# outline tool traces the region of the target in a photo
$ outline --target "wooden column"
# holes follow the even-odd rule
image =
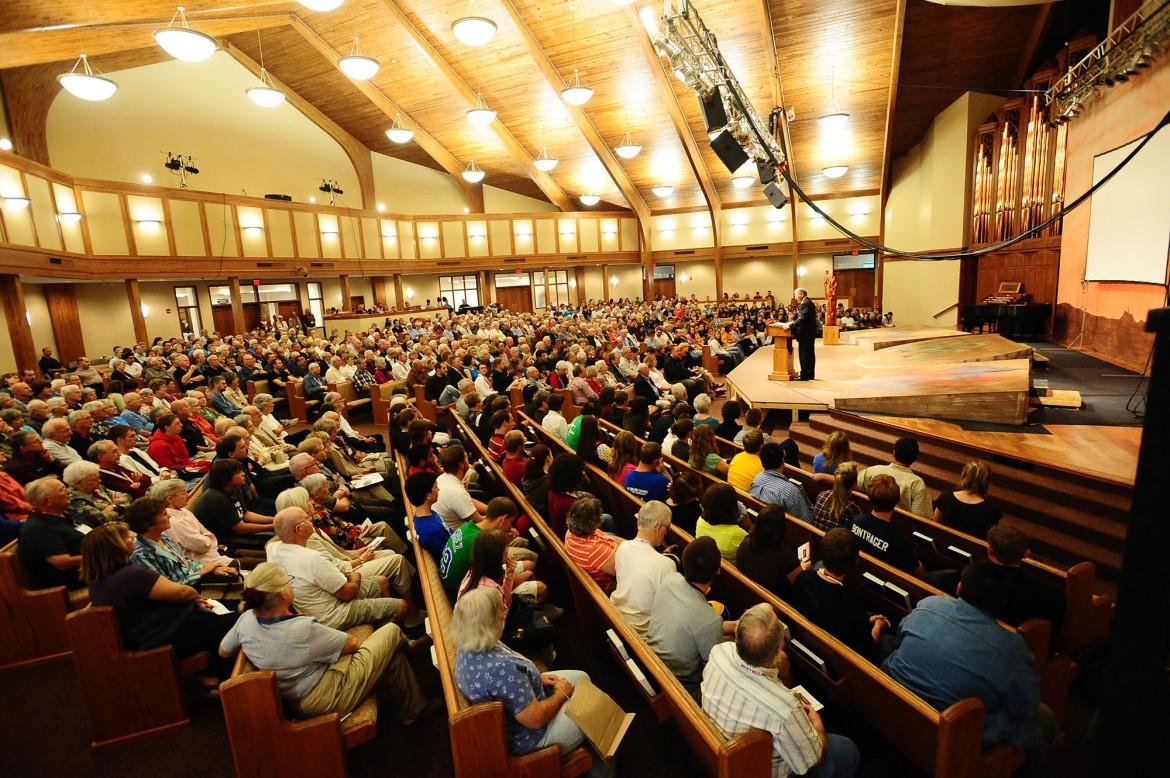
[[[460,181],[469,213],[474,213],[481,214],[485,212],[483,188],[483,183],[471,184],[464,181]]]
[[[488,305],[492,303],[493,299],[493,290],[494,278],[490,271],[482,270],[478,272],[479,284],[481,295],[481,305]]]
[[[85,346],[79,318],[79,312],[73,284],[46,284],[43,288],[57,351],[56,357],[65,365],[85,355]]]
[[[341,287],[341,292],[342,304],[338,307],[343,311],[351,311],[351,301],[352,293],[349,275],[340,275],[339,279]]]
[[[33,342],[21,280],[18,275],[4,274],[0,276],[0,301],[3,305],[8,330],[11,341],[17,371],[28,369],[38,370],[38,353]]]
[[[385,276],[371,277],[371,281],[373,296],[373,302],[375,306],[380,305],[388,309],[389,305],[387,298],[387,280]]]
[[[723,295],[724,286],[722,256],[722,247],[719,235],[715,235],[714,248],[714,260],[713,265],[715,280],[715,296],[716,300],[721,300]]]
[[[574,274],[576,282],[576,299],[579,306],[584,304],[586,300],[585,287],[585,270],[584,266],[574,266]]]
[[[609,264],[601,264],[602,276],[602,289],[599,299],[603,301],[609,300],[613,296],[611,289]]]
[[[642,285],[643,289],[642,296],[643,301],[648,301],[652,299],[653,295],[653,279],[652,277],[654,265],[652,252],[647,248],[642,251],[641,259],[642,271]]]
[[[402,274],[393,274],[393,279],[394,293],[395,297],[394,302],[394,307],[400,311],[405,310],[405,301],[402,278]]]
[[[546,266],[543,268],[543,272],[545,296],[545,308],[547,309],[551,307],[550,302],[550,294],[551,288],[549,274],[550,276],[550,268]]]
[[[234,333],[241,333],[245,331],[245,322],[243,314],[240,284],[238,277],[228,277],[228,281],[231,303]],[[324,322],[319,322],[317,326],[322,326]]]
[[[125,281],[131,315],[136,341],[142,343],[149,344],[149,338],[146,325],[145,317],[142,310],[142,302],[138,279],[130,278]]]

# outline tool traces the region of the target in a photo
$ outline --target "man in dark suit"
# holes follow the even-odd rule
[[[815,351],[814,347],[817,334],[817,313],[814,305],[803,288],[794,289],[794,295],[798,308],[796,315],[790,326],[791,333],[798,346],[798,357],[800,369],[799,380],[810,381],[815,379]]]

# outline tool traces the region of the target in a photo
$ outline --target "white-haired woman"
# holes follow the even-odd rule
[[[236,564],[242,569],[250,569],[265,558],[265,552],[256,550],[234,551],[219,543],[217,537],[201,523],[188,507],[190,496],[181,480],[170,479],[157,481],[147,490],[147,496],[165,503],[171,526],[162,533],[177,545],[186,557],[198,562],[228,566]],[[232,554],[238,555],[239,559],[233,558]]]
[[[542,674],[531,661],[509,648],[501,641],[505,619],[505,611],[500,591],[490,586],[468,590],[456,602],[448,633],[458,647],[455,673],[456,683],[471,704],[494,701],[504,703],[505,731],[510,752],[517,755],[526,754],[553,744],[560,745],[562,756],[584,743],[584,735],[564,709],[577,684],[590,677],[582,671],[566,670]],[[592,775],[607,775],[605,765],[595,755]]]
[[[433,709],[422,694],[403,649],[412,650],[425,644],[428,638],[408,642],[398,625],[390,623],[379,628],[365,641],[319,623],[314,617],[293,613],[293,584],[281,566],[266,562],[257,566],[249,576],[243,593],[247,609],[220,643],[219,655],[227,659],[242,649],[258,669],[275,671],[283,700],[301,718],[335,712],[346,716],[379,686],[395,699],[399,718],[408,726]]]
[[[130,502],[129,496],[112,491],[101,485],[100,467],[91,461],[78,461],[67,466],[62,474],[62,479],[69,489],[70,497],[70,504],[66,511],[67,516],[75,523],[94,528],[106,522],[118,519]]]

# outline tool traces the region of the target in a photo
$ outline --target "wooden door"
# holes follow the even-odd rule
[[[365,301],[364,296],[350,296],[349,311],[356,311],[360,308],[364,309]]]
[[[250,331],[259,329],[260,325],[261,311],[261,306],[257,303],[246,303],[242,305],[245,331]]]
[[[838,285],[838,299],[849,299],[851,307],[868,309],[874,307],[876,277],[874,269],[856,269],[837,271]]]
[[[498,305],[507,310],[517,312],[533,312],[533,304],[531,286],[516,286],[512,287],[496,287],[495,295]]]
[[[277,313],[287,321],[291,316],[295,315],[299,319],[302,313],[302,307],[300,302],[277,302]]]
[[[213,331],[217,332],[222,336],[236,334],[232,310],[231,305],[218,305],[212,306],[213,322]]]
[[[673,277],[666,279],[653,279],[652,293],[655,297],[666,298],[673,298],[676,294],[676,281]]]

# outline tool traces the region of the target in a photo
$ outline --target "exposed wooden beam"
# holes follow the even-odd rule
[[[25,369],[38,369],[37,352],[34,346],[24,295],[22,282],[20,276],[12,274],[2,274],[0,278],[0,303],[3,307],[15,363],[15,368],[21,371]]]
[[[1037,49],[1044,37],[1052,17],[1053,3],[1046,3],[1038,7],[1037,14],[1030,32],[1028,40],[1018,62],[1011,85],[1018,89],[1022,87],[1025,81],[1031,74],[1031,64]]]
[[[143,343],[150,343],[145,318],[142,309],[142,301],[138,278],[125,279],[128,303],[136,341]]]
[[[369,81],[350,81],[365,97],[391,120],[401,115],[405,125],[415,133],[411,142],[416,143],[446,171],[460,188],[470,212],[483,213],[483,193],[482,184],[471,184],[462,178],[463,165],[432,136],[424,130],[415,122],[394,102],[376,86]],[[291,26],[330,63],[335,67],[341,55],[301,18],[293,13]]]
[[[269,75],[281,90],[285,92],[287,102],[325,132],[340,145],[353,164],[359,181],[362,203],[362,207],[368,210],[376,207],[376,200],[371,153],[369,149],[316,107],[298,94],[268,71]],[[221,40],[221,48],[258,78],[262,67],[240,49],[226,40]]]
[[[442,75],[457,92],[472,106],[476,100],[476,92],[463,80],[449,63],[441,56],[422,31],[418,29],[402,9],[392,0],[380,0],[382,4],[412,39],[421,53]],[[491,122],[490,127],[514,159],[520,164],[549,200],[564,212],[577,210],[570,199],[548,174],[536,168],[532,157],[519,141],[497,119]]]
[[[756,7],[768,71],[769,86],[774,106],[782,109],[780,145],[785,154],[786,168],[793,180],[799,182],[790,129],[787,118],[787,107],[785,103],[777,55],[777,49],[771,15],[770,0],[758,0]]]
[[[880,194],[882,218],[883,224],[885,206],[889,191],[889,179],[892,161],[890,160],[893,138],[893,129],[896,107],[896,102],[907,0],[898,0],[895,13],[891,45],[892,49],[891,69],[888,85],[887,110],[884,133]]]
[[[55,0],[51,4],[40,0],[5,0],[4,14],[0,19],[0,32],[37,31],[46,28],[70,28],[148,23],[164,27],[175,14],[177,5],[182,4],[189,20],[195,21],[201,16],[223,16],[222,3],[215,0],[137,0],[133,2],[93,2],[89,0]],[[287,6],[287,0],[247,0],[242,8],[252,14],[269,6]],[[233,10],[240,11],[241,5]]]
[[[0,32],[0,69],[47,63],[69,63],[61,72],[68,70],[82,51],[91,57],[91,65],[107,73],[118,69],[107,60],[108,54],[139,49],[153,49],[161,53],[164,59],[169,59],[152,37],[153,32],[166,26],[175,11],[176,2],[154,22],[131,21],[89,26]],[[208,21],[193,20],[188,8],[188,16],[193,28],[215,38],[288,24],[291,15],[287,13],[272,13],[261,16],[252,15],[245,18],[234,18],[224,15]],[[96,13],[100,7],[121,5],[117,3],[89,4]],[[40,3],[46,7],[56,7],[57,3]]]
[[[609,146],[604,140],[582,108],[565,103],[564,107],[599,160],[634,212],[647,234],[650,228],[650,209]],[[559,72],[511,0],[500,0],[501,5],[516,27],[530,56],[538,66],[550,87],[559,94],[567,86],[561,77]]]
[[[246,328],[242,305],[239,277],[234,276],[227,278],[229,289],[234,332],[245,332]]]
[[[636,5],[632,4],[626,7],[627,22],[631,25],[650,72],[659,88],[663,105],[667,110],[678,138],[685,151],[688,163],[699,184],[706,201],[717,258],[721,259],[719,248],[721,244],[721,205],[718,193],[675,93],[672,80],[667,77],[661,59],[642,24]],[[717,262],[716,273],[717,286],[721,286],[721,262]],[[647,239],[645,248],[648,253],[652,248],[652,242]],[[652,280],[648,277],[643,282],[649,286]]]

